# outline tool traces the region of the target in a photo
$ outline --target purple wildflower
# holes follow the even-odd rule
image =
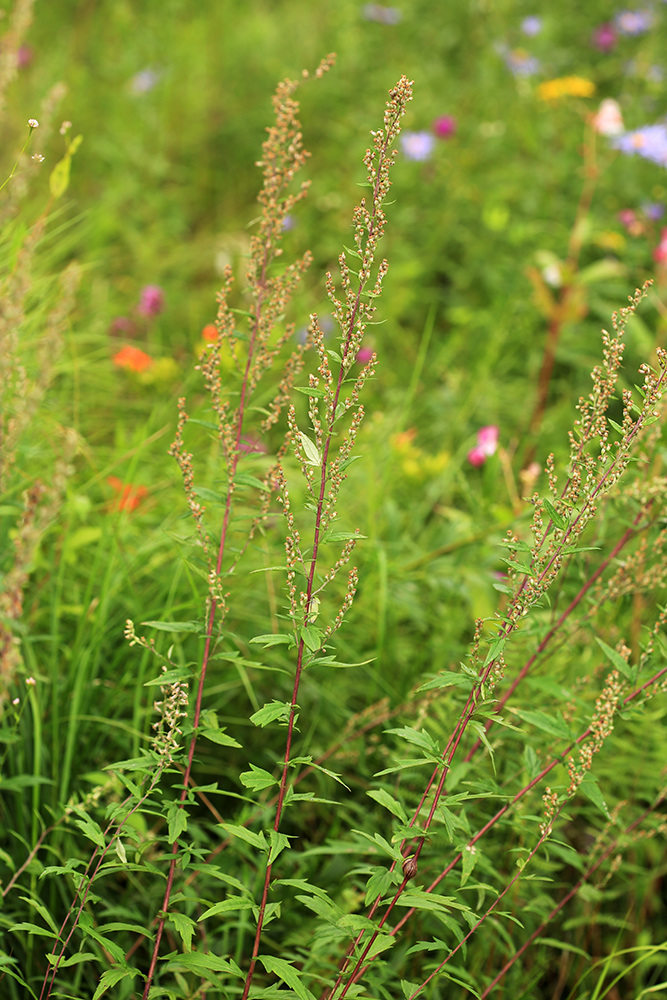
[[[616,15],[614,22],[619,33],[625,36],[637,36],[646,33],[651,27],[653,23],[653,13],[648,10],[636,10],[632,11],[623,11]]]
[[[658,203],[644,203],[641,207],[647,219],[651,221],[659,221],[663,216],[665,212],[665,205]]]
[[[667,124],[656,124],[638,129],[624,134],[613,140],[612,145],[627,155],[638,154],[644,158],[663,166],[667,166]]]
[[[432,131],[438,138],[445,139],[451,138],[456,133],[457,127],[457,119],[450,115],[442,115],[435,119],[432,124]]]
[[[150,91],[155,87],[159,80],[159,75],[154,69],[144,69],[135,75],[130,82],[130,88],[133,93],[137,95],[141,95]]]
[[[141,293],[140,302],[137,311],[142,315],[148,317],[152,317],[157,315],[163,311],[164,307],[164,293],[161,287],[154,285],[148,285],[143,288]]]
[[[521,22],[521,31],[527,36],[531,37],[535,36],[541,32],[543,24],[542,19],[537,16],[528,16]]]
[[[435,142],[433,136],[428,132],[424,131],[414,132],[406,131],[401,136],[401,146],[406,157],[414,161],[424,161],[429,159],[432,154]]]
[[[292,215],[288,214],[283,218],[281,227],[283,231],[288,231],[292,230],[296,226],[296,220]]]
[[[503,57],[506,65],[513,75],[519,77],[526,77],[534,75],[540,70],[540,61],[522,49],[508,50],[504,46],[500,49],[500,53]]]
[[[609,52],[617,45],[618,35],[612,23],[604,23],[594,30],[591,40],[593,45],[602,52]]]
[[[363,16],[367,20],[379,23],[394,25],[400,22],[402,15],[400,11],[396,8],[383,6],[379,4],[366,4],[362,9]]]

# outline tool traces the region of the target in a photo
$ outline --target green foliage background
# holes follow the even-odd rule
[[[602,54],[589,41],[595,27],[612,16],[608,3],[404,2],[397,26],[366,20],[359,2],[124,0],[38,4],[28,40],[34,56],[12,87],[4,120],[3,178],[48,87],[62,79],[68,87],[20,219],[2,236],[2,274],[11,274],[17,245],[48,202],[48,174],[63,152],[57,125],[65,117],[82,137],[67,193],[54,209],[38,254],[33,307],[22,334],[26,351],[40,329],[42,304],[55,294],[52,276],[76,258],[85,273],[58,374],[39,424],[23,446],[13,500],[40,468],[56,427],[75,427],[80,446],[62,513],[38,550],[26,599],[22,648],[26,672],[38,681],[6,759],[10,777],[28,777],[3,796],[7,874],[70,800],[109,780],[105,765],[137,754],[150,737],[152,659],[123,640],[124,620],[192,620],[201,613],[201,590],[176,467],[168,456],[178,395],[187,395],[193,413],[204,399],[195,366],[203,327],[214,319],[222,263],[230,261],[239,280],[236,305],[244,307],[242,274],[260,174],[256,167],[275,83],[337,51],[337,68],[299,93],[312,189],[284,243],[288,258],[312,248],[315,260],[289,318],[303,328],[311,311],[328,314],[323,278],[349,237],[369,128],[376,127],[388,90],[402,72],[416,82],[406,130],[428,130],[437,115],[454,114],[459,128],[424,164],[398,157],[384,248],[391,267],[371,344],[379,356],[378,378],[370,388],[358,462],[350,471],[344,527],[368,536],[357,552],[361,589],[336,644],[341,661],[371,661],[354,670],[307,675],[301,697],[303,753],[323,753],[343,732],[351,716],[386,697],[390,711],[410,699],[417,685],[464,659],[477,618],[490,616],[498,604],[499,542],[512,523],[525,530],[531,515],[518,472],[532,443],[541,466],[551,451],[564,460],[577,397],[587,392],[608,317],[653,271],[659,223],[632,238],[617,219],[619,210],[667,200],[667,174],[656,164],[610,152],[598,136],[599,180],[581,232],[581,310],[563,324],[545,420],[535,443],[527,436],[548,321],[534,296],[526,269],[542,266],[547,252],[564,260],[584,180],[581,153],[586,120],[605,96],[620,100],[628,129],[659,120],[666,112],[667,7],[656,3],[653,29]],[[558,946],[537,946],[507,980],[508,996],[550,996],[554,978],[562,975],[561,995],[590,996],[576,979],[596,958],[661,941],[666,912],[664,836],[632,848],[606,890],[585,889],[553,933]],[[249,761],[272,770],[276,746],[246,720],[267,701],[290,698],[289,659],[272,649],[263,658],[280,673],[258,669],[249,638],[274,629],[282,603],[280,584],[259,575],[240,580],[228,626],[244,662],[218,661],[206,697],[207,708],[244,743],[243,753],[202,746],[197,781],[218,781],[226,795],[215,802],[227,819],[241,790],[237,776]],[[285,831],[300,838],[302,875],[315,871],[340,904],[356,913],[364,878],[350,874],[342,834],[352,826],[389,835],[386,812],[365,796],[399,745],[381,734],[351,744],[333,765],[354,788],[335,805],[306,807]],[[552,893],[571,883],[578,857],[605,821],[592,804],[580,805],[534,873],[555,880],[506,905],[526,930],[495,920],[461,964],[489,979],[550,908]],[[621,724],[596,773],[610,809],[625,798],[647,805],[665,779],[664,694],[635,723]],[[531,681],[525,704],[569,699],[581,675],[594,672],[601,657],[584,630]],[[120,370],[111,359],[121,345],[113,320],[133,315],[143,286],[161,285],[167,307],[155,321],[137,329],[135,342],[158,362],[146,377]],[[534,831],[541,804],[537,795],[479,859],[478,905]],[[456,771],[450,789],[490,796],[535,764],[511,733],[495,774],[488,761]],[[625,375],[628,387],[665,332],[664,284],[629,325]],[[443,931],[428,916],[390,953],[388,978],[374,982],[379,996],[399,996],[398,975],[411,980],[422,946]],[[116,920],[138,905],[146,925],[159,907],[159,890],[135,876],[115,882],[104,905]],[[457,689],[436,701],[407,709],[392,726],[427,724],[435,737],[447,741]],[[595,623],[610,646],[624,638],[638,648],[636,604],[627,596]],[[28,867],[28,887],[60,920],[72,894],[64,878],[38,882],[41,861]],[[595,97],[540,100],[538,82],[569,74],[595,82]],[[314,921],[286,902],[286,957],[304,961]],[[220,928],[222,952],[242,964],[251,940],[250,918],[242,914]],[[89,847],[70,823],[49,838],[49,864],[85,855]],[[499,426],[501,450],[478,471],[466,459],[479,427]],[[282,533],[277,519],[248,557],[248,570],[281,561]],[[42,939],[7,935],[33,987],[39,976]],[[513,77],[498,49],[528,48],[542,63],[537,77]],[[111,475],[148,491],[134,512],[115,509]],[[196,448],[203,483],[216,488],[218,454],[203,432]],[[455,843],[491,815],[495,800],[485,798],[459,817]],[[633,995],[664,977],[664,953],[634,971]],[[626,509],[612,504],[596,541],[613,541]],[[209,849],[220,835],[202,806],[196,846]],[[76,969],[71,995],[92,996],[97,972]],[[185,639],[173,653],[182,664],[198,662],[197,639]],[[544,29],[533,39],[521,35],[522,17],[541,15]],[[232,861],[254,880],[252,856],[241,844]],[[138,94],[131,81],[146,69],[155,73],[154,87]],[[6,929],[26,915],[16,900],[1,919]],[[399,792],[416,803],[417,785],[401,777]],[[319,776],[313,790],[333,799],[332,783]],[[324,937],[315,958],[334,962]],[[662,580],[647,605],[664,602]],[[543,733],[536,736],[537,753],[546,752]],[[7,996],[22,995],[6,977]],[[593,958],[577,963],[578,946]]]

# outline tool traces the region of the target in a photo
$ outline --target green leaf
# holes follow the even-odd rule
[[[321,466],[321,457],[316,446],[306,434],[302,432],[299,432],[299,436],[308,464],[315,466]]]
[[[458,686],[470,689],[473,683],[470,677],[451,671],[441,671],[438,675],[418,688],[418,693],[423,691],[435,689],[444,688],[451,686]]]
[[[437,754],[439,751],[438,743],[424,730],[418,731],[411,727],[404,727],[402,728],[392,729],[385,731],[386,733],[396,735],[410,743]]]
[[[312,652],[316,652],[322,648],[323,638],[321,631],[317,628],[311,625],[312,626],[302,626],[299,631],[300,637],[303,641],[306,647]]]
[[[142,686],[166,686],[181,681],[189,679],[191,675],[190,671],[184,666],[165,671],[157,677],[147,682]]]
[[[317,387],[308,387],[294,386],[293,389],[312,398],[326,398],[327,394],[325,391]]]
[[[98,1000],[107,990],[116,985],[122,980],[129,977],[133,979],[138,975],[138,971],[131,969],[115,968],[106,970],[103,974],[95,991],[92,1000]]]
[[[268,860],[268,864],[272,864],[282,851],[290,846],[289,841],[289,837],[286,835],[272,830],[269,832],[270,846],[270,850]]]
[[[270,488],[258,478],[246,473],[237,473],[234,479],[235,486],[246,486],[253,487],[265,492],[271,492]]]
[[[548,499],[544,499],[543,502],[545,508],[551,520],[558,529],[563,530],[567,529],[567,522]]]
[[[365,905],[368,906],[374,902],[378,897],[384,897],[387,893],[392,885],[396,885],[396,878],[400,869],[397,869],[393,872],[386,868],[382,867],[376,867],[366,884],[366,894]]]
[[[255,833],[242,826],[228,823],[223,823],[218,825],[232,836],[237,837],[254,847],[263,851],[266,850],[267,845],[265,837],[263,833]]]
[[[204,920],[210,917],[223,913],[227,913],[241,911],[250,909],[255,905],[253,900],[247,897],[235,896],[231,896],[214,905],[205,911],[199,919]]]
[[[272,973],[277,976],[291,988],[300,1000],[315,1000],[314,996],[305,986],[302,981],[301,974],[286,960],[275,957],[267,957],[259,956],[259,960],[264,966],[267,972]]]
[[[464,886],[473,870],[478,859],[478,849],[474,845],[470,847],[466,845],[459,848],[462,859],[462,871],[460,887]]]
[[[493,637],[489,643],[489,647],[485,661],[483,666],[486,667],[502,653],[507,640],[507,636],[503,635]],[[530,569],[528,571],[530,574]]]
[[[562,718],[557,715],[551,716],[539,711],[521,710],[514,708],[509,709],[522,720],[551,735],[565,739],[570,739],[570,732],[568,727]]]
[[[593,803],[609,821],[611,818],[609,811],[596,779],[589,773],[584,777],[579,786],[581,793]]]
[[[167,817],[168,819],[169,841],[172,845],[178,840],[181,833],[187,830],[188,814],[181,804],[177,802],[173,802],[169,808]]]
[[[389,811],[404,823],[409,821],[404,808],[401,803],[394,798],[387,792],[383,789],[367,791],[367,795],[373,799]]]
[[[225,972],[240,978],[244,978],[237,964],[226,960],[214,954],[207,954],[197,951],[193,951],[178,956],[173,954],[164,957],[169,960],[164,971],[169,971],[183,967],[199,975],[209,972]]]
[[[105,839],[102,831],[98,824],[89,818],[85,819],[76,819],[74,823],[81,829],[85,836],[98,846],[103,849],[106,845]]]
[[[257,791],[277,784],[277,779],[267,771],[252,764],[250,764],[251,771],[244,772],[239,775],[242,784],[246,787]]]
[[[208,728],[198,730],[198,736],[202,736],[210,741],[220,745],[239,748],[242,746],[238,742],[224,732],[224,729]]]
[[[169,911],[167,918],[174,926],[182,941],[185,952],[190,952],[192,949],[192,939],[196,926],[196,922],[191,918],[184,914]]]
[[[159,630],[177,633],[192,633],[202,631],[202,625],[198,622],[173,622],[151,621],[145,621],[140,624]]]
[[[219,492],[203,487],[197,487],[193,489],[193,494],[200,498],[206,502],[214,503],[224,505],[227,499],[225,495]]]
[[[360,539],[365,539],[369,536],[354,532],[332,531],[327,531],[322,540],[325,542],[343,542]]]
[[[261,644],[265,647],[283,644],[291,644],[294,638],[290,635],[271,633],[257,636],[249,640],[249,644]]]
[[[609,660],[616,669],[620,671],[622,675],[632,682],[634,682],[636,674],[635,668],[629,664],[618,652],[609,646],[602,640],[596,636],[596,641]]]
[[[250,720],[255,726],[264,727],[274,721],[279,720],[284,723],[288,722],[291,710],[291,704],[287,702],[282,702],[274,701],[266,704],[251,716]]]
[[[69,152],[54,166],[49,178],[49,185],[50,191],[54,199],[60,198],[65,192],[69,186],[71,162],[71,157]]]

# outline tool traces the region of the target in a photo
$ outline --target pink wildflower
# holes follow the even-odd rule
[[[611,23],[604,23],[595,29],[592,35],[592,43],[596,48],[602,52],[609,52],[616,46],[618,38],[617,33],[614,27]]]
[[[497,449],[499,436],[499,428],[495,425],[489,425],[479,429],[477,433],[477,445],[468,452],[467,459],[473,466],[478,467],[483,465],[488,457],[494,454]]]
[[[154,285],[148,285],[142,289],[138,311],[141,315],[149,317],[155,316],[162,312],[164,308],[164,293],[161,287]]]
[[[667,227],[662,229],[660,244],[653,250],[653,259],[659,264],[667,264]]]
[[[362,347],[358,352],[356,356],[356,362],[360,364],[364,364],[368,363],[371,359],[374,353],[372,349],[368,347]]]
[[[33,59],[33,49],[28,45],[21,45],[16,52],[16,62],[19,69],[27,68],[31,63]]]

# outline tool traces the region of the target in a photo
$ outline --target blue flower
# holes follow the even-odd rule
[[[644,158],[663,166],[667,167],[667,125],[663,124],[646,126],[623,135],[613,140],[612,145],[627,155],[638,154]]]
[[[414,132],[406,131],[401,136],[401,146],[406,157],[414,161],[424,161],[429,159],[432,154],[435,144],[435,140],[432,134],[426,131]]]
[[[536,16],[528,16],[521,22],[521,29],[524,34],[530,37],[532,37],[540,33],[542,29],[543,23],[541,18]]]
[[[649,30],[654,22],[653,13],[649,10],[635,10],[633,11],[623,11],[616,15],[614,22],[617,29],[622,35],[629,36],[637,36],[643,34]]]

